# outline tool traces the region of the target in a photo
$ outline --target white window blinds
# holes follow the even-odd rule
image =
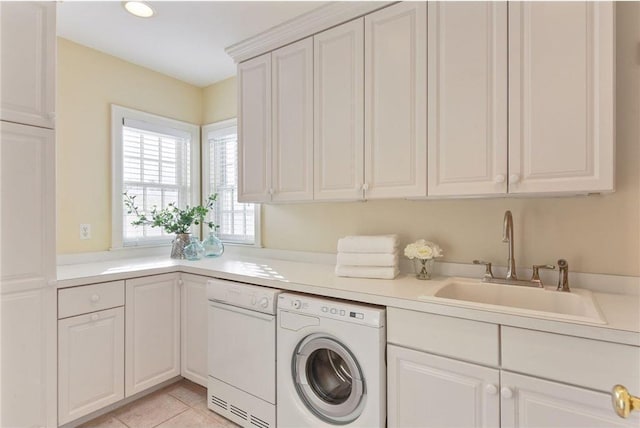
[[[200,130],[199,126],[119,106],[112,105],[113,179],[112,187],[113,197],[112,247],[144,246],[168,243],[175,238],[173,234],[167,235],[162,228],[146,226],[131,226],[136,216],[128,214],[123,202],[123,192],[136,197],[135,202],[141,212],[149,212],[155,204],[159,209],[165,208],[172,202],[181,208],[199,204],[200,184],[199,180],[200,162]]]
[[[218,194],[217,202],[211,220],[219,226],[218,237],[225,242],[252,244],[256,243],[256,204],[239,203],[237,199],[237,165],[238,157],[237,128],[234,123],[227,124],[206,126],[203,131],[206,147],[205,155],[208,151],[205,169],[208,173],[208,192]]]

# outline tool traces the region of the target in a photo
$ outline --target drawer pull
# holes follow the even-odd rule
[[[496,385],[492,384],[489,384],[485,386],[485,390],[488,395],[495,395],[498,393],[498,389]]]
[[[97,321],[99,318],[99,314],[95,313],[91,315],[90,318],[91,321]]]
[[[99,302],[100,298],[100,295],[96,294],[93,294],[90,299],[91,301],[91,302],[95,303]]]
[[[628,392],[627,388],[621,385],[615,385],[611,393],[612,397],[612,404],[618,416],[622,418],[628,418],[629,415],[633,410],[640,411],[640,397],[636,397],[632,395]]]
[[[507,399],[511,399],[513,396],[513,390],[507,387],[502,387],[500,393],[501,393],[501,397]]]

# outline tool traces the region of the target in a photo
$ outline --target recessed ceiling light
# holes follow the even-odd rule
[[[142,1],[125,1],[121,4],[123,4],[124,8],[130,13],[138,17],[145,18],[149,18],[154,16],[155,12],[153,8],[146,2]]]

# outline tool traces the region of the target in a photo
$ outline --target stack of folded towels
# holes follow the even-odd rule
[[[365,278],[394,279],[398,274],[398,235],[377,235],[375,236],[349,236],[339,239],[338,244],[337,264],[335,270],[336,276]]]

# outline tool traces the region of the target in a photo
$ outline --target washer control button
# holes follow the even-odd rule
[[[328,312],[328,307],[324,306],[321,308],[322,312]]]
[[[345,310],[340,310],[340,313],[338,313],[342,316],[346,315],[345,314]]]
[[[269,305],[269,299],[266,297],[262,297],[258,303],[260,307],[264,308],[265,310]]]
[[[296,300],[292,301],[292,306],[296,309],[297,309],[301,308],[302,304],[301,300]]]
[[[337,309],[335,308],[331,308],[330,311],[331,314],[335,314],[337,313]]]

